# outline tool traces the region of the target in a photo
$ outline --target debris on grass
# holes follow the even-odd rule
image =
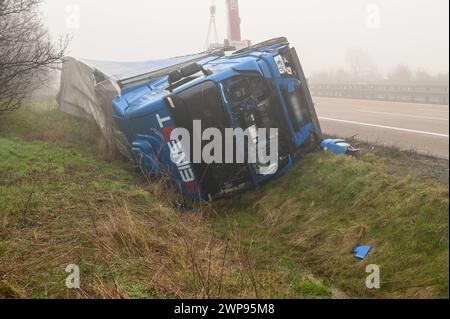
[[[359,149],[356,148],[351,145],[344,140],[340,139],[327,139],[321,142],[321,148],[326,151],[329,151],[335,154],[348,155],[353,155],[359,152]]]
[[[358,246],[353,249],[354,256],[356,259],[363,260],[367,258],[372,248],[371,246]]]

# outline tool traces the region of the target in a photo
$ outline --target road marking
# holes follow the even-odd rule
[[[380,128],[398,131],[400,131],[418,134],[429,135],[438,137],[449,138],[449,135],[437,133],[422,131],[409,129],[379,125],[367,123],[351,121],[339,119],[330,118],[324,117],[320,117],[321,120],[338,122],[357,125],[363,126]]]
[[[433,112],[440,113],[449,113],[449,110],[440,110],[424,109],[419,109],[419,111]]]
[[[358,110],[358,112],[368,113],[377,114],[387,115],[398,116],[414,118],[421,119],[427,119],[441,121],[449,121],[449,119],[447,118],[439,118],[423,116],[417,116],[404,114],[398,113],[380,112],[372,111]]]

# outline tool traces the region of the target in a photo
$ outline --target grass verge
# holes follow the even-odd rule
[[[182,213],[176,210],[171,202],[175,197],[173,191],[156,182],[148,183],[128,163],[107,161],[103,157],[101,140],[95,126],[59,113],[52,104],[28,107],[16,113],[3,115],[0,121],[0,298],[195,298],[230,297],[247,298],[261,297],[326,298],[331,296],[330,290],[292,263],[269,259],[263,264],[251,257],[262,254],[259,249],[245,245],[235,235],[238,231],[233,227],[223,236],[215,231],[213,220],[205,216],[212,208],[205,203],[194,212]],[[65,288],[66,268],[70,264],[79,265],[81,272],[81,290],[69,290]]]
[[[52,298],[65,297],[92,298],[209,298],[214,297],[271,298],[389,297],[393,298],[434,297],[448,297],[448,185],[405,168],[404,162],[363,152],[360,158],[341,157],[323,153],[307,156],[291,173],[257,191],[250,192],[239,198],[210,204],[204,203],[195,212],[181,213],[172,206],[173,191],[156,182],[147,183],[129,163],[105,160],[103,142],[95,125],[74,119],[56,111],[53,103],[30,106],[15,113],[0,116],[0,297]],[[365,289],[365,266],[377,263],[381,269],[382,288],[375,291]],[[81,290],[68,290],[65,286],[65,266],[76,263],[81,269]],[[368,259],[360,262],[352,257],[351,249],[358,244],[370,244],[375,247]],[[402,169],[393,174],[397,165]]]
[[[360,159],[321,153],[308,156],[288,176],[269,185],[259,192],[252,192],[233,202],[231,213],[223,212],[240,223],[249,218],[254,219],[251,228],[259,227],[281,242],[296,250],[303,266],[325,280],[328,285],[335,285],[352,297],[397,298],[448,298],[448,273],[449,265],[448,226],[449,220],[448,185],[415,175],[393,176],[378,157],[370,154],[363,155]],[[366,267],[370,263],[381,267],[381,290],[368,290],[365,285]],[[358,245],[369,245],[375,247],[366,260],[358,261],[352,257],[352,248]]]

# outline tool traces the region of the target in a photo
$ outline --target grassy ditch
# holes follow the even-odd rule
[[[146,181],[130,163],[108,160],[105,155],[104,144],[95,125],[62,114],[50,103],[30,106],[11,114],[0,114],[0,297],[9,298],[213,298],[217,297],[264,298],[319,298],[368,297],[381,298],[448,297],[448,185],[405,168],[392,175],[395,159],[386,160],[379,156],[364,153],[360,158],[349,158],[320,153],[308,156],[288,175],[242,197],[210,204],[204,203],[195,211],[184,213],[174,209],[174,191],[155,181]],[[381,269],[382,289],[374,291],[365,289],[366,264],[378,264]],[[81,290],[70,290],[65,287],[65,267],[75,263],[81,268]],[[356,244],[371,244],[375,248],[366,261],[358,261],[352,257],[351,250]]]
[[[397,298],[421,298],[448,297],[449,248],[448,244],[449,228],[449,218],[448,185],[416,175],[393,176],[377,157],[369,154],[358,159],[321,153],[307,156],[290,175],[269,185],[260,191],[247,194],[233,202],[232,208],[221,213],[238,224],[245,225],[247,220],[252,220],[248,228],[262,230],[295,250],[300,257],[301,264],[330,285],[335,285],[352,297]],[[381,290],[368,290],[365,285],[366,267],[370,264],[377,264],[381,269]],[[351,252],[354,246],[371,244],[374,248],[367,260],[359,261],[353,258]]]
[[[328,298],[332,296],[331,290],[324,286],[316,279],[304,273],[295,263],[283,265],[283,272],[273,275],[278,266],[278,260],[268,260],[264,265],[254,261],[252,256],[261,254],[257,248],[247,247],[235,235],[237,230],[231,227],[225,236],[217,232],[211,219],[207,216],[212,207],[205,204],[194,212],[182,213],[174,208],[174,191],[155,181],[148,182],[140,176],[139,171],[128,163],[106,160],[103,155],[103,144],[94,125],[73,119],[56,111],[54,105],[37,105],[0,117],[0,298],[210,298],[214,297],[267,298]],[[81,290],[70,290],[65,288],[66,268],[70,264],[77,264],[81,271]]]

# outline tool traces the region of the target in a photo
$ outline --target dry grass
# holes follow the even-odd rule
[[[302,264],[310,269],[318,277],[327,278],[326,283],[335,285],[351,296],[381,298],[448,298],[448,185],[414,175],[399,176],[390,174],[388,169],[372,155],[364,154],[358,159],[340,156],[317,154],[305,158],[300,166],[289,175],[260,192],[246,194],[236,205],[237,214],[257,213],[256,224],[265,229],[298,252]],[[382,289],[374,291],[366,289],[364,282],[367,275],[364,268],[369,264],[378,264],[382,271]],[[366,260],[359,262],[351,255],[354,246],[371,244],[374,249]]]
[[[448,297],[448,185],[414,175],[401,164],[402,169],[393,174],[394,162],[368,153],[356,159],[319,154],[309,156],[290,174],[258,191],[248,193],[241,198],[211,204],[203,203],[189,211],[179,209],[181,201],[164,181],[158,182],[142,177],[138,169],[126,163],[105,161],[97,129],[90,124],[75,120],[55,111],[51,105],[31,108],[0,118],[0,206],[0,298],[316,298],[345,297],[342,291],[354,297]],[[383,267],[382,290],[375,292],[364,289],[366,263],[378,263]],[[70,290],[65,287],[65,267],[70,264],[78,264],[81,270],[81,290]],[[360,243],[371,243],[375,248],[367,261],[358,262],[351,256],[351,248]]]
[[[360,150],[365,156],[365,161],[370,160],[367,155],[369,154],[374,155],[373,158],[377,163],[383,164],[385,169],[389,170],[390,173],[396,176],[402,176],[407,175],[413,172],[420,175],[425,178],[434,180],[449,185],[449,160],[435,157],[419,153],[416,150],[412,149],[406,151],[394,146],[389,146],[371,143],[370,142],[361,140],[355,137],[352,137],[347,140]],[[338,138],[336,137],[330,136],[329,138]]]
[[[0,154],[4,160],[0,165],[0,296],[6,298],[239,298],[285,296],[323,297],[328,295],[327,289],[298,275],[295,279],[297,286],[307,282],[310,290],[291,290],[292,273],[286,266],[280,271],[278,260],[267,258],[264,263],[256,262],[253,257],[259,254],[259,248],[248,247],[241,242],[246,235],[238,225],[232,225],[223,233],[216,232],[215,222],[211,215],[212,208],[205,202],[189,211],[179,211],[175,191],[167,187],[163,180],[159,183],[139,177],[138,170],[135,176],[118,163],[111,164],[97,157],[41,142],[30,142],[0,138]],[[71,263],[81,267],[81,290],[68,290],[65,286],[65,267]]]
[[[2,173],[12,169],[13,173],[2,179],[0,193],[5,201],[0,205],[2,209],[0,228],[0,295],[4,297],[47,298],[73,297],[80,298],[175,298],[256,297],[254,283],[236,277],[235,271],[250,274],[245,263],[236,263],[240,258],[239,245],[231,246],[228,241],[217,237],[211,225],[202,212],[206,207],[198,207],[191,213],[176,211],[174,203],[167,194],[175,192],[160,183],[140,181],[137,177],[123,180],[124,171],[105,162],[97,172],[98,159],[78,156],[39,142],[30,144],[23,141],[0,140],[6,160],[1,169]],[[63,269],[70,264],[77,264],[82,268],[81,291],[68,291],[64,286],[66,274]],[[45,164],[36,163],[34,167],[18,164],[16,154],[19,149],[24,155],[23,162],[34,161],[38,158]]]

